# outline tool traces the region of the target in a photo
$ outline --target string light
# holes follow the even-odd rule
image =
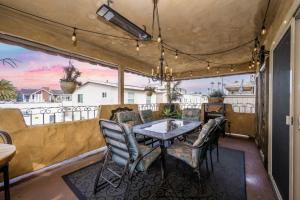
[[[75,41],[76,43],[77,38],[76,37],[76,28],[74,28],[73,31],[72,38],[71,38],[74,44]]]
[[[162,42],[161,41],[161,33],[159,33],[157,40],[158,43]]]
[[[136,51],[139,51],[139,44],[138,40],[136,40],[137,44],[136,45]]]
[[[190,77],[194,76],[193,75],[191,70],[190,73]]]
[[[249,66],[248,68],[251,69],[252,67],[251,63],[250,61]]]
[[[55,24],[61,26],[73,29],[72,40],[75,44],[76,40],[77,42],[76,31],[81,30],[79,31],[83,32],[104,36],[110,38],[132,41],[136,39],[120,36],[106,33],[104,32],[97,32],[82,28],[75,28],[67,24],[62,23],[58,21],[51,20],[43,17],[20,10],[9,6],[1,5],[1,6],[20,12],[35,18],[41,19],[39,20],[43,21],[47,21]],[[190,53],[182,51],[180,51],[180,55],[181,54],[187,55],[194,58],[193,56],[196,55],[203,55],[201,56],[209,55],[213,55],[220,54],[235,50],[237,49],[248,45],[254,41],[254,39],[251,39],[251,40],[241,44],[235,47],[228,49],[215,52],[199,53]],[[169,50],[175,52],[177,48],[174,48],[167,44],[163,42],[161,35],[160,31],[157,39],[157,43],[158,42],[162,43],[170,47],[170,49],[166,48]],[[199,61],[204,62],[206,61],[204,60],[198,59]],[[222,64],[220,63],[213,63],[216,64]],[[265,29],[265,26],[261,27]],[[266,17],[267,12],[267,10],[265,15]],[[266,32],[266,28],[265,31],[263,32]]]
[[[261,35],[264,36],[265,35],[267,31],[265,25],[266,20],[268,11],[269,10],[270,2],[272,0],[268,0],[268,2],[265,13],[263,21],[262,25],[263,23],[261,30]]]
[[[234,70],[232,66],[231,67],[230,71],[233,72],[234,72]]]
[[[208,61],[207,70],[210,70],[210,63]]]
[[[162,56],[166,55],[165,54],[165,52],[163,48],[162,50]]]
[[[266,33],[266,28],[264,24],[263,27],[262,25],[261,35],[265,35]]]
[[[178,57],[178,51],[176,49],[175,58],[176,60]]]

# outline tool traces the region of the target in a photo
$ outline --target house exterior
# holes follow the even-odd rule
[[[72,105],[99,105],[118,104],[118,89],[116,83],[112,83],[108,82],[88,82],[84,83],[81,87],[77,88],[72,95]],[[160,91],[155,92],[152,96],[147,96],[144,90],[144,87],[125,85],[124,92],[124,103],[129,104],[148,104],[161,103],[157,97],[160,97]]]
[[[230,84],[229,84],[224,87],[226,90],[227,95],[254,95],[255,93],[255,83],[251,82],[248,82],[244,83],[244,81],[240,81],[242,82],[237,82]]]
[[[208,102],[208,98],[207,95],[203,95],[198,93],[194,93],[190,94],[183,94],[179,101],[179,103],[188,104],[199,104],[206,103]]]
[[[25,102],[34,103],[51,102],[55,103],[65,101],[71,101],[71,95],[67,94],[64,94],[63,91],[59,90],[52,90],[46,87],[44,87],[40,89],[22,89],[18,91],[17,102]]]

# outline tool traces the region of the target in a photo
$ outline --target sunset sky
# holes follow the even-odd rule
[[[48,87],[52,89],[60,89],[59,81],[63,76],[63,67],[68,66],[69,59],[59,56],[49,55],[38,51],[34,51],[17,46],[0,43],[0,58],[13,58],[17,60],[17,68],[11,68],[10,66],[0,63],[0,79],[5,79],[11,81],[15,87],[19,89],[24,88],[28,88],[37,89],[43,87]],[[117,76],[118,75],[117,70],[112,69],[90,64],[85,62],[81,62],[73,59],[71,59],[72,64],[82,72],[82,76],[78,79],[83,83],[87,81],[105,82],[106,81],[116,83],[118,79]],[[211,87],[210,81],[219,82],[221,78],[211,78],[207,79],[202,79],[183,81],[181,85],[184,88],[189,92],[199,92],[206,93],[208,87]],[[125,73],[125,84],[132,85],[144,86],[148,84],[149,80],[148,78],[135,75],[130,73]],[[250,78],[250,75],[241,75],[237,76],[223,77],[223,83],[232,83],[237,80],[239,81],[243,80],[248,82]]]

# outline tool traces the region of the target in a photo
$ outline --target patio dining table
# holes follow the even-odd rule
[[[200,121],[190,121],[175,119],[171,119],[167,118],[169,119],[163,119],[142,124],[133,127],[133,131],[135,134],[139,134],[148,137],[159,140],[159,142],[161,150],[161,167],[162,179],[165,180],[166,176],[166,162],[165,157],[167,145],[166,146],[167,143],[175,138],[191,132],[200,127],[201,123]]]

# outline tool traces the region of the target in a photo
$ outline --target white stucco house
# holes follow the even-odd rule
[[[80,87],[76,89],[72,96],[72,105],[99,105],[118,104],[118,89],[116,83],[104,82],[86,82]],[[152,96],[147,96],[144,90],[144,87],[125,85],[124,92],[124,103],[129,104],[149,104],[160,103],[160,95],[154,92]]]

